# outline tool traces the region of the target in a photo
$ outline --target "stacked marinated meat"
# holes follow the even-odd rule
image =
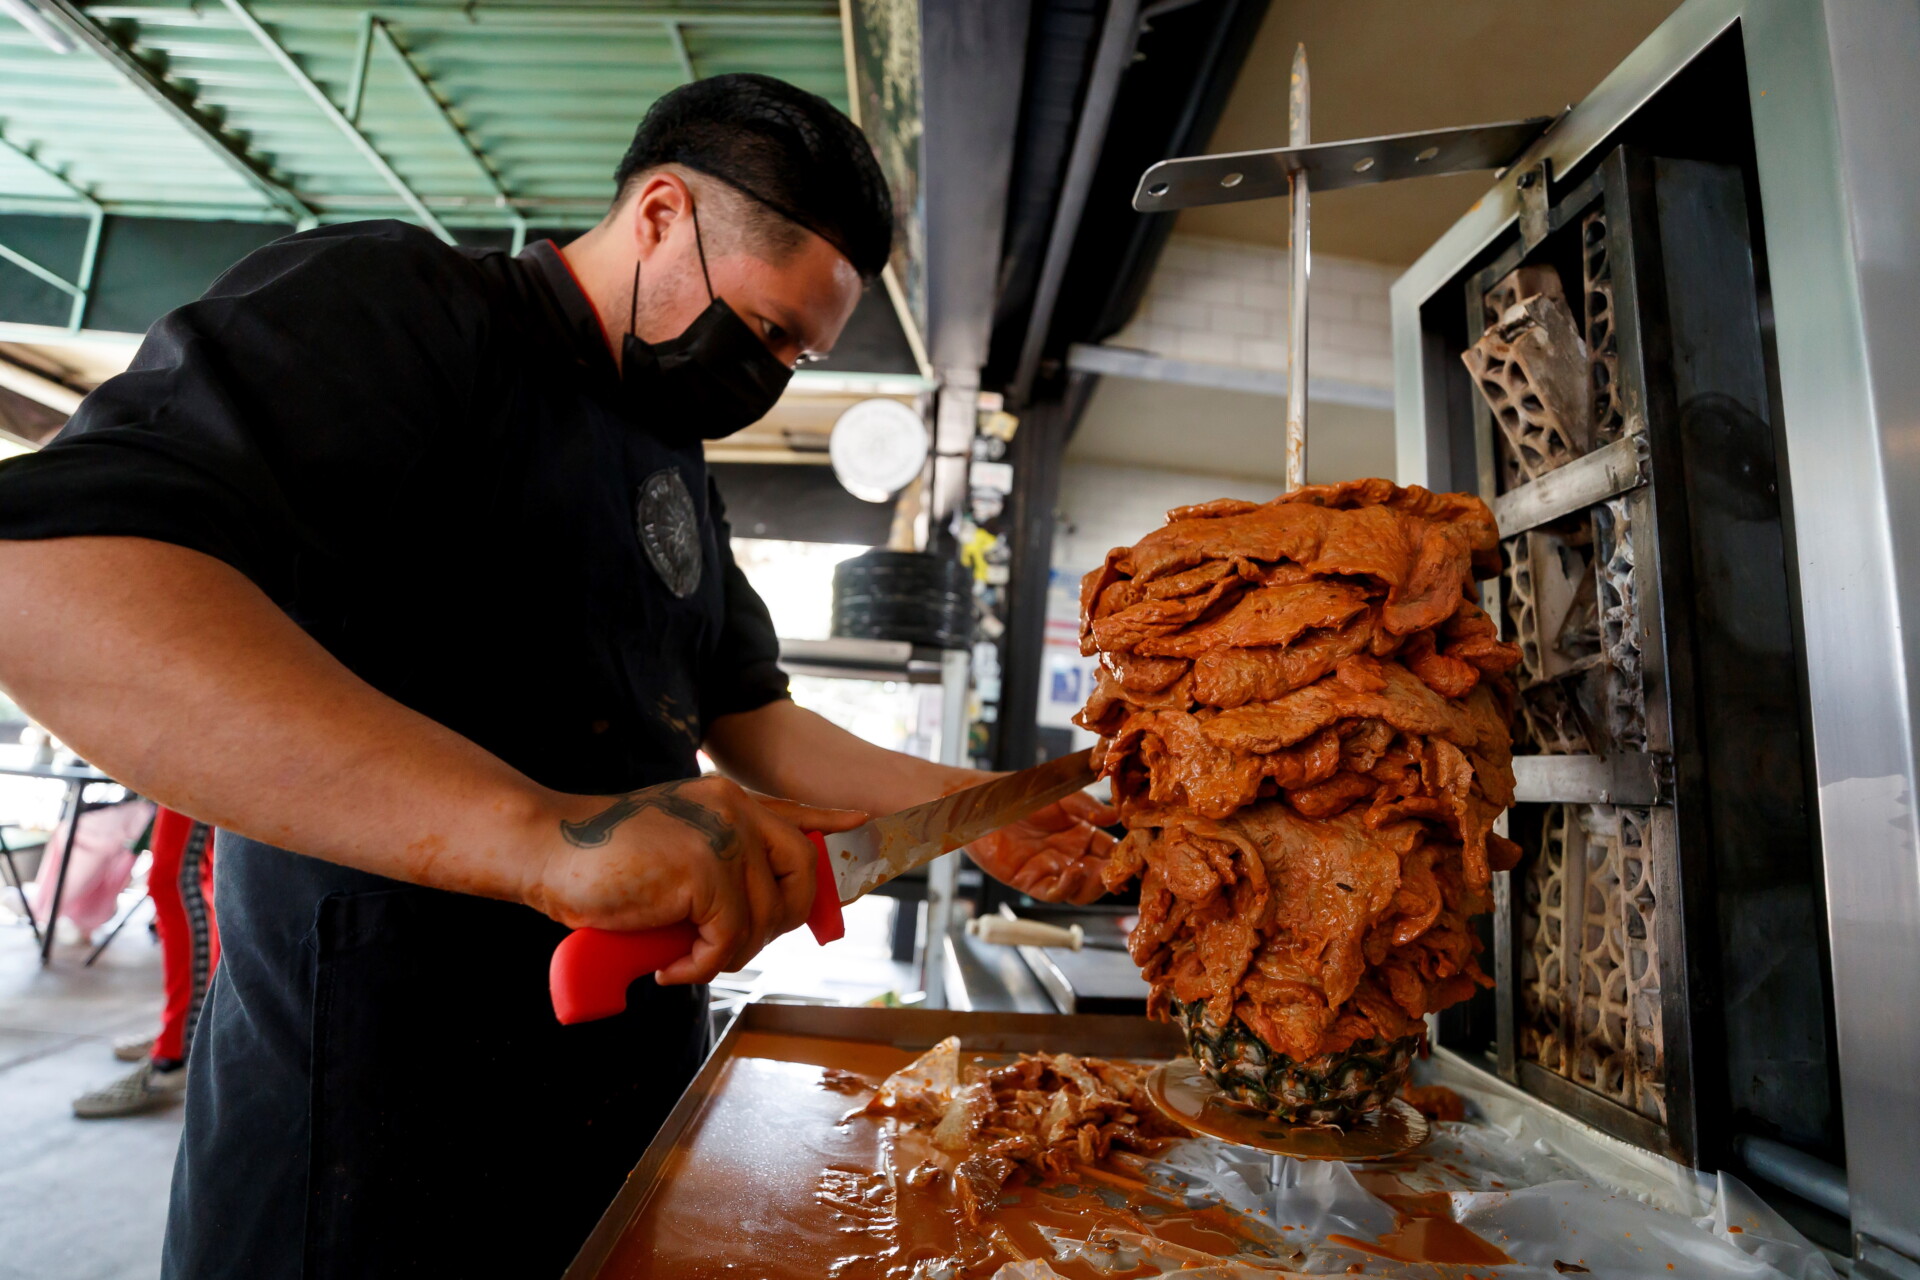
[[[1520,658],[1473,599],[1472,580],[1498,570],[1497,527],[1480,499],[1368,480],[1302,489],[1264,505],[1229,499],[1170,511],[1167,524],[1130,548],[1118,548],[1082,583],[1082,652],[1102,656],[1096,686],[1079,722],[1104,738],[1103,768],[1129,831],[1106,870],[1110,889],[1141,877],[1141,914],[1129,948],[1152,985],[1152,1012],[1166,1017],[1170,1000],[1205,1003],[1206,1019],[1224,1029],[1236,1014],[1269,1048],[1302,1062],[1365,1040],[1417,1035],[1423,1015],[1465,999],[1485,978],[1467,918],[1490,909],[1490,870],[1511,867],[1519,850],[1490,829],[1511,798],[1508,673]]]

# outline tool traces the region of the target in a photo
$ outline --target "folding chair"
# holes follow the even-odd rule
[[[35,914],[24,890],[23,880],[15,860],[15,853],[29,853],[36,845],[32,843],[24,843],[16,847],[23,833],[22,829],[0,826],[0,860],[4,861],[6,869],[6,878],[19,896],[21,908],[32,930],[37,948],[42,941],[42,937]],[[46,837],[40,836],[36,846],[44,852]],[[8,835],[9,829],[14,833],[11,840]]]

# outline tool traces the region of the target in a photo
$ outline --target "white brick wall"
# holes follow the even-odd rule
[[[1284,250],[1178,234],[1167,243],[1136,318],[1107,342],[1169,357],[1285,372],[1285,324],[1287,256]],[[1279,492],[1278,481],[1070,458],[1063,469],[1053,561],[1055,569],[1074,578],[1098,564],[1111,547],[1132,543],[1161,524],[1169,507],[1227,496],[1266,502]],[[1311,284],[1310,375],[1377,387],[1392,387],[1388,289],[1401,268],[1316,255]],[[1101,424],[1090,417],[1081,432],[1097,432]]]
[[[1287,257],[1285,250],[1196,236],[1175,235],[1164,250],[1137,316],[1107,343],[1171,357],[1284,372]],[[1357,260],[1315,255],[1310,290],[1309,360],[1311,377],[1383,387],[1392,386],[1388,288],[1401,269]]]
[[[1083,574],[1101,563],[1110,548],[1132,544],[1162,524],[1170,507],[1231,496],[1264,502],[1277,495],[1277,484],[1269,481],[1070,459],[1063,468],[1050,582],[1039,703],[1040,723],[1057,728],[1071,728],[1073,747],[1092,745],[1093,735],[1070,724],[1092,686],[1094,659],[1081,657],[1078,650],[1078,590]]]
[[[1268,501],[1280,491],[1273,482],[1103,463],[1069,461],[1062,472],[1052,564],[1059,570],[1077,575],[1099,564],[1110,548],[1133,543],[1163,523],[1165,514],[1171,507],[1226,497]]]

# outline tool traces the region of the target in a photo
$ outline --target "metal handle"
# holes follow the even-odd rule
[[[1085,946],[1084,931],[1078,924],[1063,927],[1033,920],[990,915],[969,919],[967,926],[968,933],[989,944],[1064,948],[1077,951]]]

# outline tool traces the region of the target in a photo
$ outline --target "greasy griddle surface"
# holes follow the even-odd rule
[[[855,1072],[875,1082],[918,1056],[884,1044],[748,1031],[738,1035],[706,1104],[675,1146],[656,1183],[598,1273],[609,1280],[645,1277],[679,1280],[750,1276],[777,1279],[891,1280],[912,1275],[916,1262],[936,1258],[960,1258],[964,1275],[985,1276],[1022,1254],[1046,1256],[1041,1226],[1060,1226],[1079,1236],[1098,1221],[1139,1224],[1138,1203],[1114,1208],[1115,1188],[1013,1189],[983,1236],[959,1223],[950,1196],[937,1189],[909,1190],[889,1168],[902,1172],[932,1153],[924,1136],[869,1118],[840,1123],[868,1097],[826,1088],[824,1067]],[[1232,1218],[1216,1208],[1153,1215],[1154,1234],[1208,1254],[1229,1255],[1239,1243]],[[1070,1264],[1057,1264],[1067,1276],[1082,1273]]]
[[[866,1242],[839,1234],[850,1223],[815,1199],[824,1170],[864,1171],[878,1168],[880,1127],[870,1123],[838,1125],[857,1100],[822,1087],[822,1066],[882,1077],[916,1056],[884,1045],[748,1032],[741,1035],[707,1106],[676,1147],[655,1189],[599,1274],[607,1278],[671,1277],[682,1280],[711,1276],[819,1277],[834,1274],[838,1262]]]

